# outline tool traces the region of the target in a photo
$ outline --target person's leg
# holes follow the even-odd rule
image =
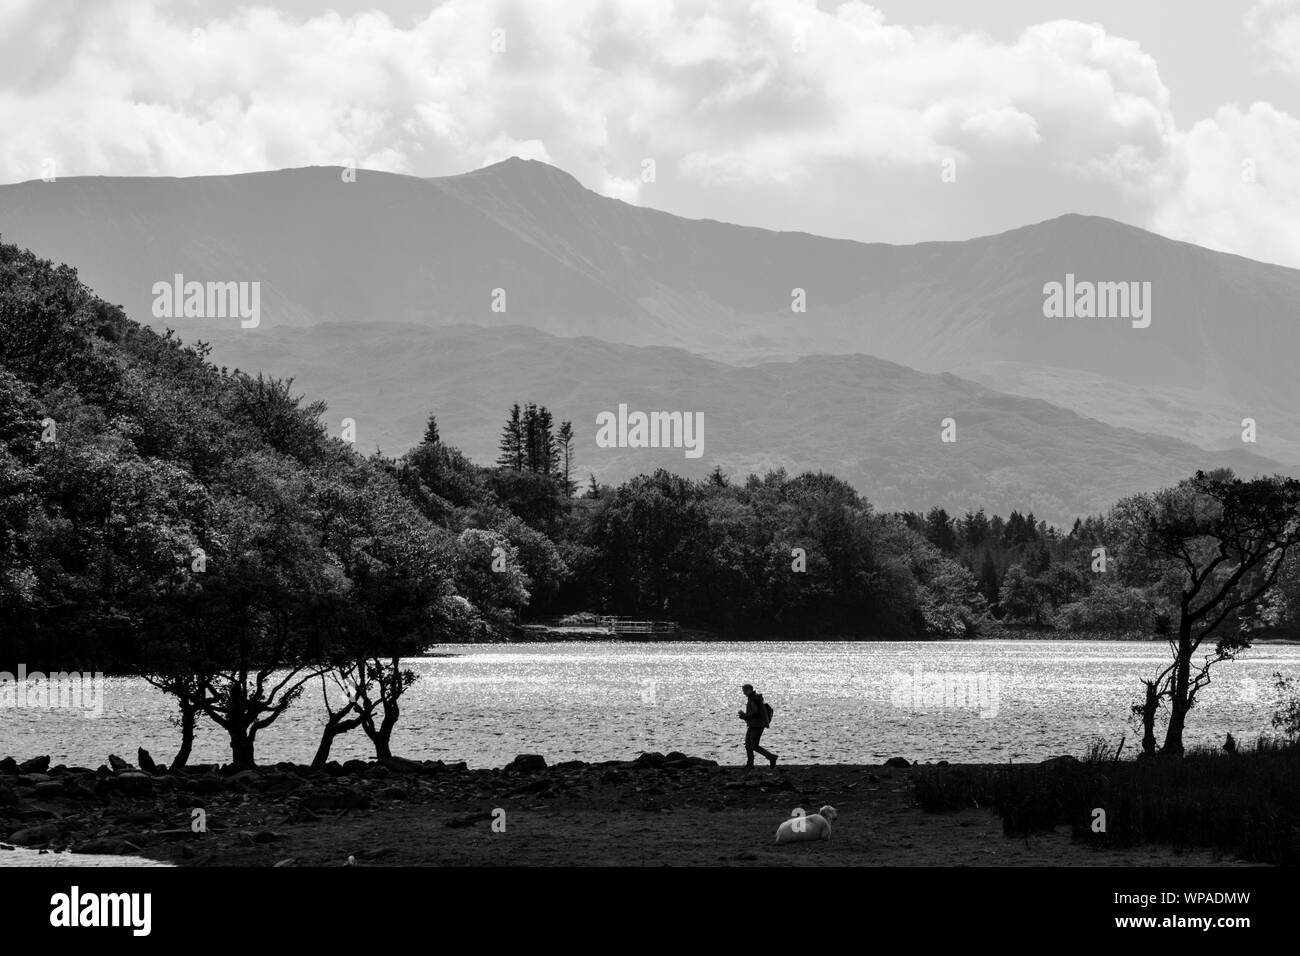
[[[753,735],[752,750],[762,755],[769,761],[770,765],[775,766],[778,756],[760,745],[761,738],[764,728],[758,727],[751,730]],[[752,752],[750,758],[752,764]]]
[[[752,768],[754,765],[754,754],[758,739],[756,732],[758,728],[749,727],[747,730],[745,738],[745,746],[747,761],[746,768]]]

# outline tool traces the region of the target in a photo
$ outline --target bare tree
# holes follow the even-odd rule
[[[1179,625],[1169,638],[1171,664],[1147,686],[1148,699],[1139,707],[1154,716],[1150,684],[1169,703],[1169,716],[1162,753],[1182,754],[1186,719],[1200,691],[1210,683],[1212,665],[1232,658],[1250,646],[1250,630],[1258,621],[1259,604],[1274,585],[1288,551],[1300,541],[1300,481],[1279,476],[1243,481],[1227,470],[1211,473],[1200,472],[1171,489],[1129,497],[1117,504],[1106,521],[1108,533],[1114,535],[1123,553],[1120,564],[1123,573],[1151,588]],[[1211,638],[1214,646],[1199,662],[1193,658]]]

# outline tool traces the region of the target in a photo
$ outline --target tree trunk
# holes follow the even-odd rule
[[[178,770],[185,767],[191,754],[194,740],[198,706],[183,697],[180,701],[181,721],[181,745],[171,764],[171,770]]]
[[[1142,712],[1143,737],[1142,750],[1145,755],[1154,755],[1156,747],[1156,742],[1154,728],[1155,718],[1159,700],[1156,681],[1146,681],[1146,694]]]
[[[390,701],[383,704],[384,713],[380,725],[376,728],[373,722],[367,722],[364,726],[365,731],[371,739],[375,749],[377,760],[387,760],[392,758],[391,745],[391,735],[400,715],[399,705],[395,701]]]
[[[329,722],[323,729],[317,751],[312,761],[311,767],[322,767],[328,762],[333,741],[341,732],[335,722]]]
[[[346,720],[340,715],[331,715],[322,731],[322,736],[312,763],[312,767],[320,767],[328,762],[333,742],[336,738],[362,724],[362,717],[354,717]],[[349,712],[346,708],[341,713]]]
[[[255,766],[254,751],[254,739],[247,728],[232,725],[229,733],[232,755],[232,761],[236,766],[251,767]]]
[[[1190,665],[1193,652],[1191,637],[1191,625],[1184,606],[1180,622],[1179,639],[1173,687],[1170,697],[1170,717],[1167,728],[1165,742],[1160,752],[1175,755],[1184,754],[1183,734],[1186,716],[1189,709]]]

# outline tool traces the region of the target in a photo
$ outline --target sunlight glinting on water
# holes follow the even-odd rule
[[[549,761],[630,759],[642,751],[681,751],[730,763],[743,762],[740,684],[753,683],[777,709],[763,742],[789,763],[869,763],[895,756],[928,761],[1034,761],[1065,752],[1078,755],[1098,736],[1115,746],[1125,734],[1129,754],[1138,738],[1126,718],[1142,678],[1155,672],[1167,651],[1164,644],[1039,641],[974,642],[774,643],[626,643],[450,645],[433,649],[440,655],[407,662],[420,677],[404,699],[393,751],[418,759],[466,760],[472,767],[501,766],[520,753],[542,753]],[[115,752],[133,761],[138,745],[166,761],[178,745],[171,701],[139,679],[110,679],[103,716],[91,720],[70,709],[0,709],[0,752],[21,758],[49,752],[55,763],[96,767]],[[1219,745],[1228,731],[1243,742],[1270,731],[1273,671],[1300,672],[1300,647],[1267,645],[1254,648],[1237,661],[1221,664],[1190,719],[1187,742]],[[310,761],[320,737],[320,689],[311,686],[283,718],[258,736],[258,761]],[[206,722],[200,726],[193,762],[223,762],[230,753],[218,729]],[[355,731],[335,742],[334,758],[372,757],[366,737]]]

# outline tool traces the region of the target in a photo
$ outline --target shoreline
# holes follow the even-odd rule
[[[185,866],[508,865],[1118,865],[1242,865],[1206,850],[1175,850],[1161,845],[1100,849],[1074,842],[1067,826],[1026,837],[1004,837],[1001,817],[989,808],[927,813],[918,805],[913,788],[916,773],[948,764],[911,764],[898,757],[881,765],[780,765],[749,770],[676,753],[639,755],[635,760],[549,764],[539,755],[522,755],[501,769],[469,769],[463,764],[408,760],[332,762],[319,769],[290,763],[248,768],[205,766],[147,773],[121,761],[93,770],[0,760],[0,843],[82,854],[138,857]],[[797,806],[812,814],[828,803],[839,813],[831,841],[774,846],[774,830]],[[1001,765],[953,764],[953,770]],[[1053,763],[1015,765],[1024,771]]]

